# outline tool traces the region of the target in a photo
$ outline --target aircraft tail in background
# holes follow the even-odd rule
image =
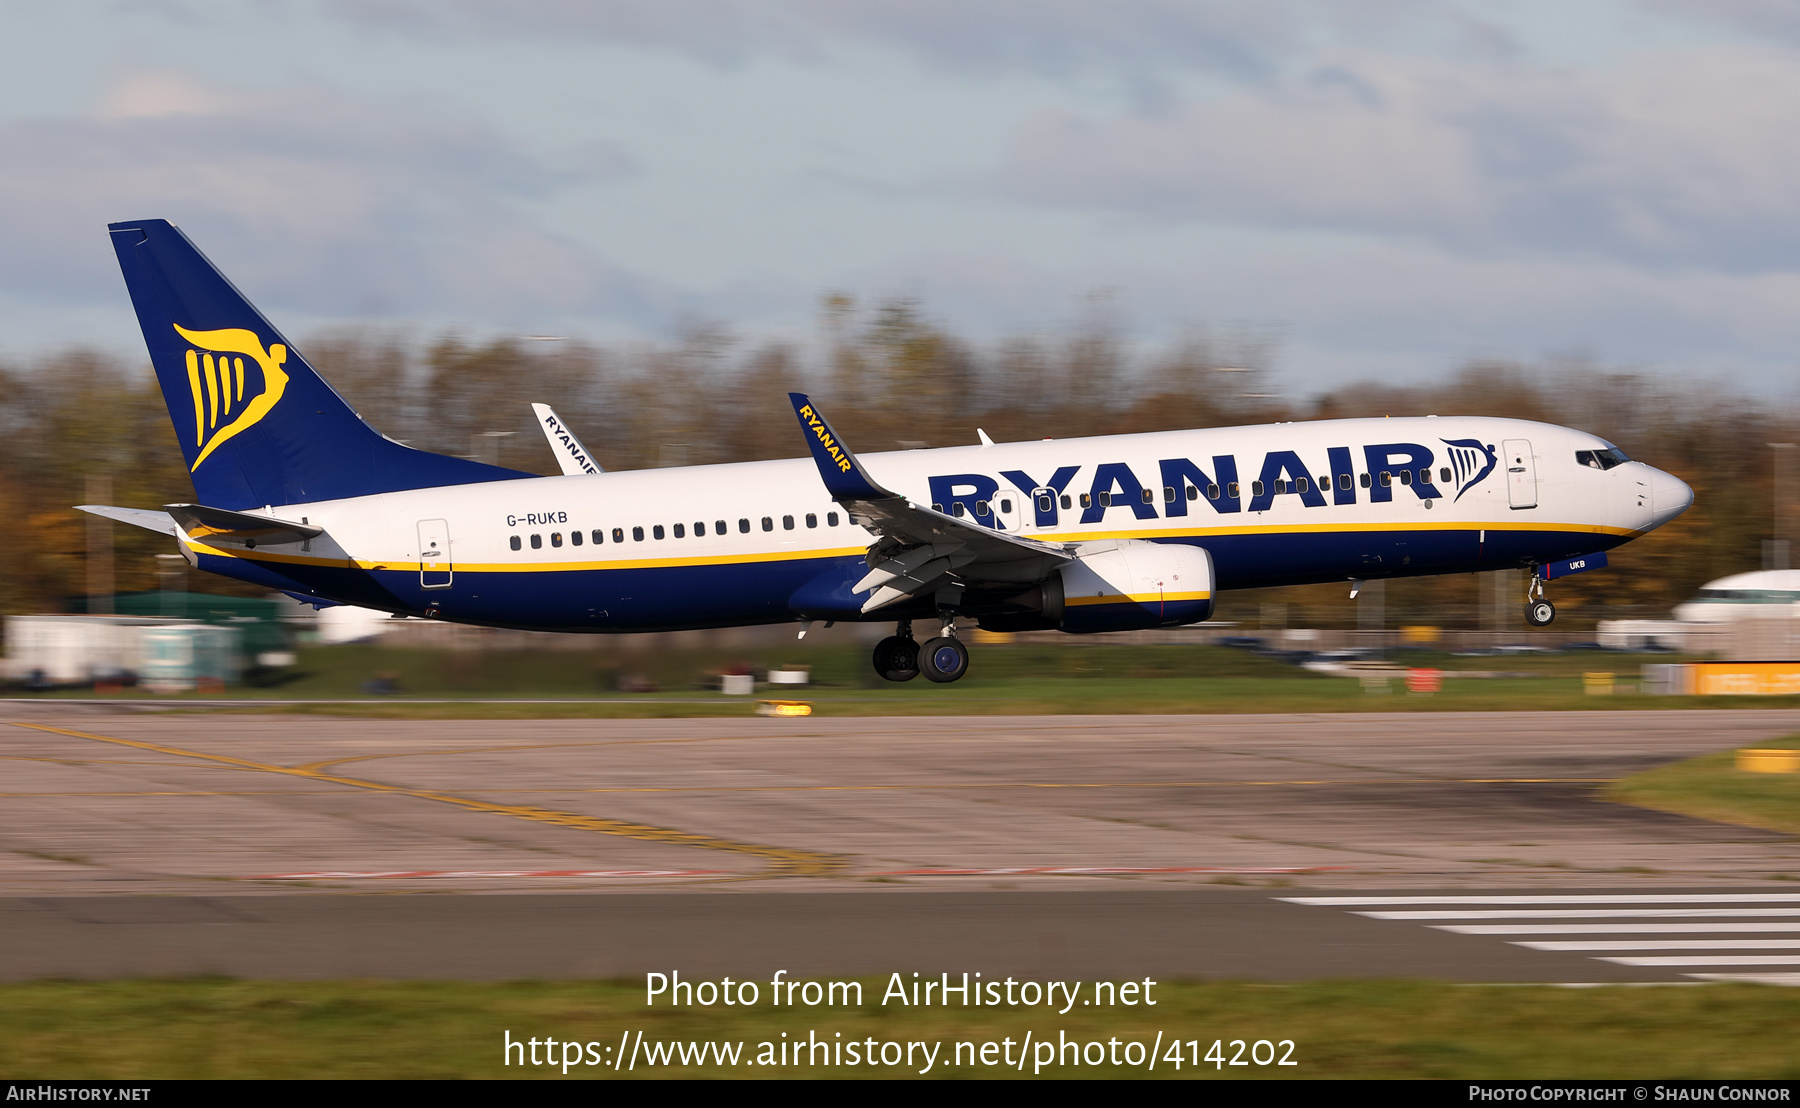
[[[109,224],[113,244],[200,503],[220,508],[237,509],[337,499],[395,491],[529,477],[534,475],[410,448],[383,436],[361,419],[179,229],[162,219]]]

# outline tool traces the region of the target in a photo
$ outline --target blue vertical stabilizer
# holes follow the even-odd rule
[[[200,503],[222,508],[238,509],[335,499],[411,489],[522,478],[534,475],[413,449],[384,437],[361,419],[179,229],[162,219],[109,224],[114,247]]]

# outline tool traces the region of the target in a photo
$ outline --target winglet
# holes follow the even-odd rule
[[[804,393],[788,393],[803,429],[811,452],[827,490],[837,501],[887,499],[897,495],[879,486]]]
[[[561,472],[565,475],[599,474],[604,471],[592,458],[591,454],[570,429],[556,414],[550,406],[542,403],[532,403],[531,407],[558,461]]]

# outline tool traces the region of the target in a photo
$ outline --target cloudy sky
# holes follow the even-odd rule
[[[1773,397],[1793,394],[1800,360],[1800,6],[1773,0],[1523,0],[1461,3],[1445,0],[321,0],[0,3],[0,356],[28,356],[76,342],[141,352],[103,224],[146,215],[173,219],[290,334],[340,322],[652,340],[713,320],[744,336],[814,337],[822,293],[920,297],[930,315],[977,339],[1065,327],[1098,292],[1133,339],[1156,344],[1193,327],[1245,327],[1279,335],[1278,372],[1288,388],[1311,392],[1360,378],[1427,380],[1472,357],[1566,358],[1726,380]]]

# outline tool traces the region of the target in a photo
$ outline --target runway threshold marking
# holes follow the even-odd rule
[[[499,804],[445,793],[320,772],[306,767],[291,767],[39,724],[13,721],[14,726],[48,733],[135,748],[257,772],[271,773],[447,804],[468,810],[645,841],[714,850],[762,858],[769,864],[768,876],[824,875],[843,869],[844,861],[830,855],[791,848],[750,843],[657,826],[518,805]]]
[[[1800,967],[1800,939],[1750,936],[1800,931],[1800,893],[1756,892],[1572,894],[1283,897],[1284,902],[1311,907],[1337,908],[1371,919],[1424,923],[1432,929],[1461,935],[1503,937],[1513,947],[1549,953],[1584,954],[1599,961],[1643,969],[1663,969],[1691,979],[1752,981],[1787,986],[1800,985],[1800,972],[1768,972],[1768,968]],[[1455,920],[1507,920],[1502,923],[1430,922]],[[1726,967],[1738,967],[1741,972],[1716,972]]]

